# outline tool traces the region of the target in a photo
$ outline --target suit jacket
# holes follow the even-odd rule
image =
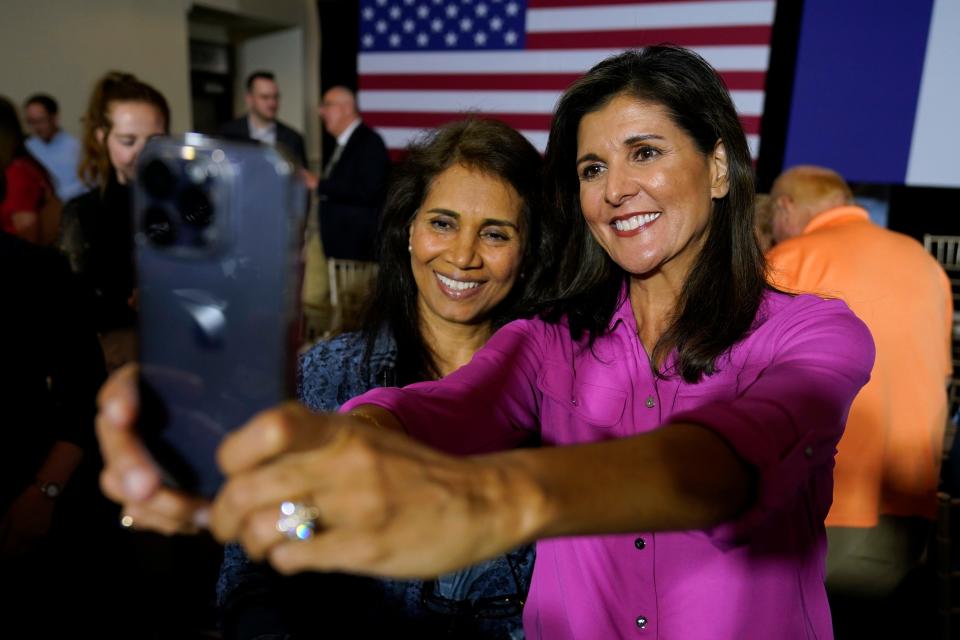
[[[325,254],[329,257],[364,260],[374,259],[378,221],[386,191],[390,168],[390,161],[384,141],[375,131],[361,122],[350,136],[329,176],[321,180],[318,187],[321,237]]]
[[[277,145],[283,148],[294,159],[299,162],[301,166],[306,167],[307,163],[304,140],[300,133],[279,121],[276,121],[276,137]],[[231,139],[246,140],[252,139],[250,135],[248,116],[244,115],[238,119],[228,122],[221,128],[220,133],[223,137]]]

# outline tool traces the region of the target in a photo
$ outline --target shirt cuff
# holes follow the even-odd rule
[[[775,441],[763,435],[762,430],[770,428],[766,422],[744,414],[743,410],[720,403],[677,414],[670,419],[671,423],[692,423],[707,429],[724,439],[734,452],[755,471],[755,493],[751,505],[736,518],[704,530],[720,545],[737,545],[750,538],[751,532],[762,526],[763,521],[787,508],[795,508],[797,498],[816,468],[825,468],[826,473],[832,472],[836,443],[824,438],[824,434],[811,429],[800,433],[787,449],[781,450],[770,445]]]

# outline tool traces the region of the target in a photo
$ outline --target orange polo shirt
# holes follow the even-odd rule
[[[940,265],[914,239],[873,224],[864,209],[847,205],[822,212],[809,222],[801,235],[778,244],[767,254],[771,282],[780,289],[843,299],[870,329],[876,343],[876,358],[870,380],[854,400],[836,456],[834,502],[825,522],[828,526],[875,527],[879,514],[934,518],[946,416],[946,379],[952,372],[950,345],[953,320],[952,297],[949,280]]]

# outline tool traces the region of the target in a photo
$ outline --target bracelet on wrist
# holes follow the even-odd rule
[[[63,490],[63,486],[55,482],[47,482],[38,480],[36,484],[43,495],[49,499],[53,500],[59,497]]]
[[[365,421],[371,424],[375,427],[379,429],[383,429],[385,428],[379,421],[376,417],[370,414],[363,411],[351,411],[346,415],[354,416],[360,418]]]

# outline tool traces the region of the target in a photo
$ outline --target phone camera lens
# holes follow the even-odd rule
[[[141,176],[144,188],[149,194],[155,198],[165,198],[171,195],[175,186],[175,179],[170,169],[164,161],[156,159],[149,162],[143,170]]]
[[[190,180],[195,184],[199,185],[203,183],[207,178],[208,173],[206,167],[197,162],[193,162],[186,165],[186,172]]]
[[[209,225],[213,218],[213,207],[207,195],[198,187],[188,187],[180,194],[179,201],[180,214],[185,222],[196,227],[205,227]]]
[[[176,238],[176,233],[171,219],[166,210],[160,207],[154,206],[146,210],[144,215],[143,230],[148,239],[153,243],[157,245],[166,246],[173,244]]]

